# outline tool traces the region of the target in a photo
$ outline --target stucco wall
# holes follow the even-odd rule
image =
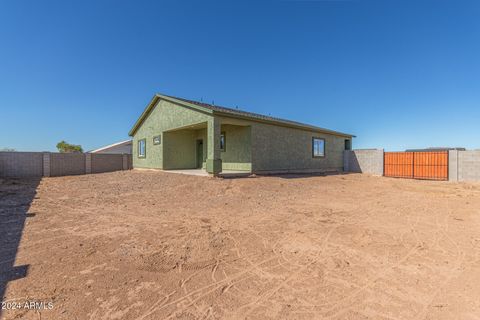
[[[225,151],[221,151],[222,167],[223,170],[242,170],[251,171],[251,130],[249,126],[238,126],[225,124],[221,126],[221,131],[225,133]]]
[[[206,162],[208,149],[207,151],[207,142],[208,144],[207,137],[207,128],[203,129],[196,130],[195,135],[195,147],[196,149],[197,141],[198,140],[202,140],[203,144],[201,145],[203,146],[202,151],[203,158],[202,161],[202,168],[206,169]],[[197,151],[195,149],[195,157]]]
[[[167,170],[170,169],[192,169],[196,168],[196,138],[197,134],[196,130],[178,130],[180,131],[166,132],[164,133],[163,148],[164,152],[163,157],[163,169]]]
[[[162,135],[162,143],[158,145],[153,145],[153,137],[162,134],[162,132],[208,121],[212,116],[198,111],[194,111],[186,107],[180,106],[164,100],[160,100],[139,128],[133,138],[133,164],[135,168],[157,168],[164,169],[163,164],[164,144],[165,140]],[[138,158],[138,140],[146,138],[146,158]]]
[[[328,170],[343,170],[343,154],[346,138],[332,135],[261,123],[252,122],[252,171],[256,172],[267,171],[305,171]],[[312,137],[316,137],[325,139],[325,157],[315,158],[312,155]]]

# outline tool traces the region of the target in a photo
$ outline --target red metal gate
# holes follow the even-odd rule
[[[448,151],[430,151],[426,152],[384,152],[384,176],[391,177],[436,180],[448,180]]]

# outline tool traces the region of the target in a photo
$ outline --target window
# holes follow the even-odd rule
[[[314,138],[316,137],[312,138],[312,153],[313,157],[324,157],[325,155],[325,140],[321,138]]]
[[[345,150],[351,150],[351,140],[347,139],[345,141]]]
[[[158,136],[154,136],[153,139],[153,143],[154,145],[158,145],[161,144],[161,137],[159,134]]]
[[[225,151],[226,143],[225,132],[222,132],[220,136],[220,149],[221,151]]]
[[[146,140],[144,139],[140,139],[142,140],[138,140],[138,157],[141,158],[145,158],[146,156]]]

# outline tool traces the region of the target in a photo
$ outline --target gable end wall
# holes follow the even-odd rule
[[[164,138],[162,132],[165,131],[196,124],[206,122],[213,116],[197,111],[191,110],[185,107],[160,99],[134,134],[132,151],[133,157],[133,164],[134,168],[152,168],[163,169]],[[141,139],[146,139],[146,158],[138,158],[138,141]],[[160,145],[153,145],[153,137],[160,134],[162,140]]]

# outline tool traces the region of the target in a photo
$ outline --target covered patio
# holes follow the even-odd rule
[[[206,175],[211,174],[218,175],[222,173],[227,174],[249,174],[251,170],[251,127],[247,125],[228,123],[222,123],[219,118],[213,117],[211,120],[204,122],[173,129],[163,132],[163,169],[180,173],[199,175]]]

